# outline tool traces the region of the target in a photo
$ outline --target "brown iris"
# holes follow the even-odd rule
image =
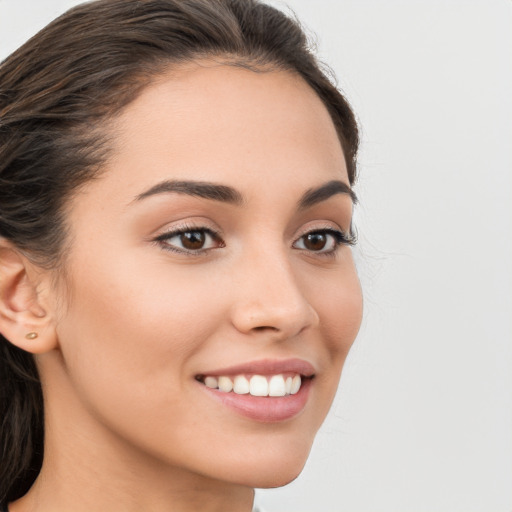
[[[180,235],[181,242],[183,247],[188,250],[197,250],[203,248],[206,240],[206,234],[202,231],[188,231]]]
[[[327,241],[327,235],[324,233],[308,233],[304,238],[304,247],[309,250],[314,251],[319,251],[325,248]]]

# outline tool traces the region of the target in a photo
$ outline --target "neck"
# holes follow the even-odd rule
[[[146,463],[139,458],[127,457],[126,452],[122,455],[112,446],[110,450],[88,448],[85,453],[75,445],[71,449],[59,440],[59,453],[51,449],[52,443],[47,443],[49,450],[45,452],[45,461],[40,474],[30,491],[21,499],[10,505],[9,512],[89,512],[104,510],[115,512],[190,512],[200,510],[206,512],[219,512],[227,510],[235,512],[251,512],[254,495],[253,489],[202,476],[164,464]]]

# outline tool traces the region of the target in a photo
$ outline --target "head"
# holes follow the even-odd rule
[[[344,359],[359,327],[362,298],[348,246],[358,143],[357,125],[349,105],[320,69],[298,24],[273,8],[253,0],[101,0],[72,9],[41,32],[0,65],[0,417],[0,500],[13,500],[27,492],[38,474],[43,460],[45,416],[59,418],[64,407],[76,404],[75,420],[96,421],[117,440],[164,465],[251,486],[279,486],[297,476],[334,395]],[[251,376],[256,373],[302,374],[311,394],[284,419],[255,412],[206,386],[206,377]],[[215,435],[217,448],[208,432],[224,424],[229,431]],[[235,368],[254,360],[256,368]],[[26,339],[27,332],[38,332],[37,339]],[[196,421],[202,411],[206,424]],[[262,471],[269,463],[276,471]]]

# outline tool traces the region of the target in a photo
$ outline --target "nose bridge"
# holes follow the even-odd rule
[[[234,305],[233,322],[237,329],[243,332],[260,331],[268,330],[282,338],[292,337],[300,332],[305,328],[314,325],[318,322],[318,315],[307,299],[291,263],[289,255],[283,246],[279,250],[273,249],[262,249],[245,256],[240,267],[239,292]]]

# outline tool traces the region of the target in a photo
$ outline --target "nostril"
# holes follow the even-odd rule
[[[254,331],[262,331],[269,330],[276,331],[280,330],[276,327],[272,326],[258,326],[253,328]]]

